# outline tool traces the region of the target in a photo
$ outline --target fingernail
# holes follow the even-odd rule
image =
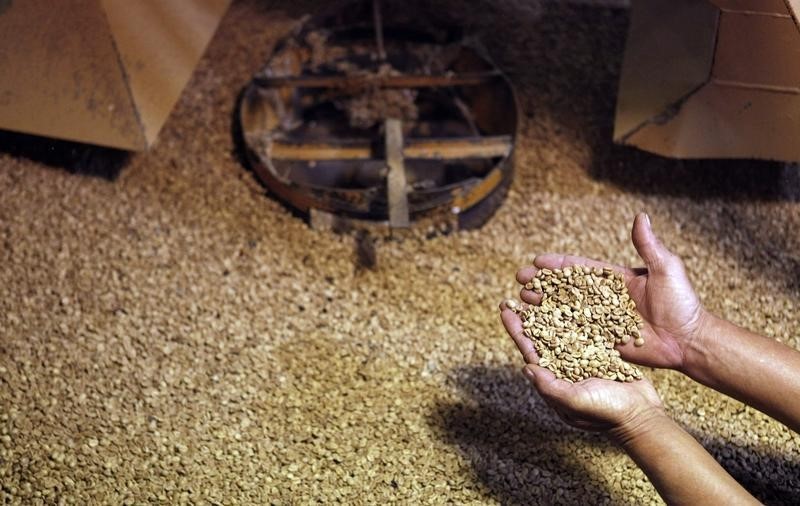
[[[646,221],[648,228],[651,228],[651,220],[648,213],[645,212],[644,215],[644,217]]]

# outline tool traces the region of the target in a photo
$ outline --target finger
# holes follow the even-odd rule
[[[533,279],[539,271],[535,266],[526,266],[517,271],[516,275],[516,279],[518,283],[525,285]],[[537,305],[541,302],[542,294],[525,288],[520,290],[520,298],[525,302],[529,304],[535,304]]]
[[[506,302],[513,299],[506,299],[499,303],[499,309],[502,313],[503,310],[509,309],[508,303]],[[521,304],[517,303],[517,307],[519,311],[523,311],[527,310],[528,306],[527,304]]]
[[[571,409],[572,397],[574,394],[574,384],[558,379],[552,371],[534,364],[527,364],[523,370],[524,374],[534,385],[537,391],[546,403],[554,409],[560,412]]]
[[[553,372],[543,367],[529,363],[525,366],[524,373],[533,383],[537,390],[543,397],[559,406],[569,407],[569,403],[571,396],[571,392],[574,387],[571,383],[562,380],[558,380]]]
[[[664,368],[666,360],[660,356],[651,349],[644,349],[647,347],[636,347],[629,343],[625,345],[619,345],[615,348],[620,352],[621,357],[626,361],[632,364],[643,366],[659,368]]]
[[[523,288],[520,292],[520,298],[525,302],[532,305],[539,305],[543,297],[543,294],[535,291],[529,290]]]
[[[635,217],[631,233],[631,238],[637,252],[650,270],[657,272],[663,269],[671,254],[667,248],[660,241],[653,232],[649,216],[645,213],[640,213]]]
[[[530,281],[535,277],[539,270],[534,266],[527,266],[518,270],[516,274],[516,279],[518,283],[524,285]]]
[[[596,432],[602,430],[602,429],[598,427],[596,423],[578,419],[574,417],[570,417],[568,423],[572,426],[579,429],[592,432]]]
[[[562,407],[555,410],[562,420],[573,427],[585,430],[589,430],[592,428],[592,424],[584,420],[578,418]]]
[[[501,319],[506,330],[513,340],[523,357],[526,363],[530,364],[534,364],[538,363],[538,357],[532,340],[523,334],[522,322],[518,315],[512,311],[507,309],[501,312]]]
[[[548,404],[555,412],[561,420],[567,423],[571,423],[571,418],[567,413],[561,406]]]
[[[635,346],[634,339],[630,339],[628,343],[615,345],[615,347],[623,359],[634,364],[659,368],[670,368],[678,366],[682,360],[682,352],[679,347],[673,343],[672,345],[666,343],[659,338],[649,323],[645,322],[644,326],[641,330],[641,335],[645,341],[645,345],[640,347]]]
[[[563,406],[553,401],[545,396],[540,395],[545,404],[564,422],[570,425],[580,428],[585,428],[580,425],[586,423],[581,421],[577,420],[566,411]]]

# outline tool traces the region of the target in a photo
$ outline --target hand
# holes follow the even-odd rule
[[[504,308],[501,315],[505,328],[515,341],[527,364],[523,371],[536,388],[545,402],[556,411],[563,420],[573,426],[584,430],[608,432],[617,441],[623,441],[654,417],[664,414],[659,396],[649,381],[645,379],[624,383],[597,378],[593,378],[574,383],[558,379],[548,369],[538,366],[538,358],[532,341],[522,334],[522,323],[518,314]]]
[[[645,268],[630,269],[581,257],[555,254],[538,255],[534,260],[534,266],[521,269],[517,274],[517,281],[524,285],[542,268],[554,269],[575,265],[610,267],[624,275],[629,293],[645,323],[642,333],[646,344],[641,347],[634,347],[632,339],[628,344],[616,346],[623,358],[631,362],[652,367],[669,368],[684,371],[686,355],[697,338],[708,316],[689,281],[681,260],[664,247],[652,231],[649,217],[643,212],[635,217],[631,235],[634,246],[645,264]],[[520,296],[526,303],[539,303],[542,295],[523,289]]]

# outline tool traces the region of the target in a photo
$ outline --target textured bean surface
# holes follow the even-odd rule
[[[664,242],[681,255],[704,303],[715,313],[794,346],[799,345],[800,215],[797,169],[759,162],[677,162],[610,145],[614,106],[628,17],[627,11],[563,3],[502,0],[452,4],[466,27],[482,35],[491,53],[518,88],[522,114],[516,178],[508,200],[484,230],[423,240],[378,241],[375,269],[356,267],[353,239],[314,231],[269,197],[239,161],[230,131],[237,93],[265,61],[274,44],[313,3],[252,1],[234,3],[152,150],[131,156],[113,179],[64,169],[47,144],[3,133],[0,157],[0,503],[306,504],[314,501],[360,503],[646,504],[660,499],[633,462],[601,437],[568,428],[539,399],[519,372],[520,357],[499,323],[497,302],[518,295],[513,273],[537,251],[564,251],[630,265],[638,262],[628,236],[633,214],[646,208]],[[792,504],[800,494],[800,437],[754,410],[669,372],[642,369],[662,395],[668,411],[751,491],[770,504]]]
[[[620,345],[641,346],[645,343],[640,331],[643,321],[628,293],[623,277],[611,268],[592,268],[581,265],[574,265],[559,269],[541,269],[523,287],[541,294],[540,304],[522,305],[514,299],[506,300],[505,305],[520,316],[524,335],[532,340],[539,359],[538,365],[552,371],[558,379],[574,382],[594,377],[630,383],[642,377],[641,372],[637,367],[624,361],[615,346]]]

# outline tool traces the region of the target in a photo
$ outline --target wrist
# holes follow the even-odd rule
[[[712,348],[709,344],[713,340],[720,322],[717,317],[703,308],[702,307],[694,331],[682,349],[683,355],[682,363],[679,371],[693,379],[696,377],[696,373],[704,368],[704,363],[707,359],[708,351]]]
[[[658,432],[659,427],[663,427],[664,423],[672,423],[672,421],[661,406],[654,405],[644,409],[640,410],[633,416],[613,428],[609,431],[609,435],[612,441],[619,446],[625,447],[634,442],[651,434]]]

